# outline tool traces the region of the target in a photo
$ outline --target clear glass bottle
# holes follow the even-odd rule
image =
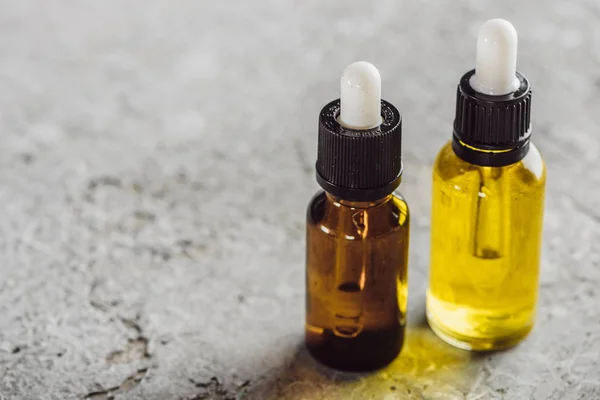
[[[427,315],[430,326],[441,338],[458,347],[474,350],[497,350],[512,346],[527,336],[534,324],[538,286],[546,173],[545,165],[539,151],[532,142],[531,105],[532,93],[529,81],[516,71],[517,49],[517,32],[507,20],[495,19],[486,22],[478,33],[476,68],[463,76],[458,86],[453,138],[440,152],[434,164],[432,196],[430,280],[427,296]]]
[[[495,350],[515,345],[528,334],[534,323],[538,285],[546,172],[545,164],[537,148],[532,144],[524,158],[515,163],[501,167],[475,165],[458,158],[449,142],[438,155],[433,170],[430,282],[427,298],[428,320],[433,330],[447,341],[460,347],[476,350]]]

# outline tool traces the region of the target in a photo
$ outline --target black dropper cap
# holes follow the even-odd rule
[[[399,111],[391,104],[382,99],[381,104],[382,124],[374,128],[362,130],[349,129],[341,125],[338,121],[340,110],[340,99],[331,102],[322,109],[319,117],[318,142],[318,156],[316,164],[316,171],[317,181],[324,190],[341,199],[352,201],[372,201],[380,199],[392,193],[400,184],[402,172],[401,145],[402,133],[402,120]]]
[[[458,85],[454,126],[453,149],[458,156],[467,162],[483,166],[505,166],[521,160],[528,153],[531,133],[531,103],[532,93],[529,81],[521,74],[516,71],[518,35],[511,23],[501,19],[492,19],[483,24],[479,31],[477,45],[476,70],[469,71],[461,79]]]
[[[524,76],[517,72],[519,87],[515,92],[500,96],[491,96],[477,92],[470,86],[470,79],[475,73],[475,69],[465,74],[458,85],[454,129],[453,149],[458,156],[466,161],[477,165],[488,166],[505,166],[521,160],[527,153],[529,148],[531,129],[531,101],[532,93],[530,83]]]

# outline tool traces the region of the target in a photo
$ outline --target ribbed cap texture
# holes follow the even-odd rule
[[[528,81],[522,75],[517,74],[521,82],[520,88],[514,93],[502,96],[491,96],[478,93],[471,88],[469,80],[475,71],[471,71],[462,78],[457,90],[456,113],[454,128],[455,135],[466,144],[488,148],[508,149],[517,147],[529,138],[531,122],[531,102],[532,92]]]
[[[340,100],[335,100],[324,107],[321,112],[319,120],[317,172],[323,179],[336,186],[348,189],[372,189],[387,185],[398,178],[402,170],[401,149],[401,117],[397,109],[387,101],[382,101],[382,112],[383,122],[379,127],[367,130],[356,130],[348,129],[340,125],[336,118],[339,113]]]

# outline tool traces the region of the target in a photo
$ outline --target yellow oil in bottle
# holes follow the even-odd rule
[[[510,165],[495,167],[475,165],[462,160],[453,151],[452,144],[448,143],[437,156],[433,171],[430,284],[427,295],[427,315],[430,326],[440,337],[456,346],[473,350],[496,350],[512,346],[527,336],[534,324],[540,259],[544,195],[546,175],[545,165],[538,149],[532,144],[524,158]]]

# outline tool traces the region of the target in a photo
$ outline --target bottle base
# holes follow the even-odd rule
[[[446,342],[461,349],[480,352],[497,351],[513,347],[526,338],[533,328],[532,312],[515,312],[491,313],[460,307],[450,307],[439,301],[428,296],[427,315],[428,324],[437,336]],[[528,314],[529,318],[514,318],[522,313]],[[444,320],[453,322],[455,329],[442,321]],[[515,324],[514,319],[527,322]],[[446,318],[439,318],[440,314]]]
[[[509,336],[496,338],[480,338],[464,336],[452,331],[446,329],[441,325],[436,324],[432,319],[428,317],[428,322],[430,327],[437,336],[444,341],[449,344],[460,349],[478,352],[490,352],[504,350],[515,346],[528,336],[532,328],[533,327],[528,327],[522,331]]]
[[[357,337],[347,338],[338,336],[328,329],[321,329],[307,328],[305,344],[312,357],[325,366],[341,371],[352,372],[367,372],[383,368],[392,362],[400,353],[404,339],[404,328],[400,327],[390,329],[373,331],[363,331]]]

